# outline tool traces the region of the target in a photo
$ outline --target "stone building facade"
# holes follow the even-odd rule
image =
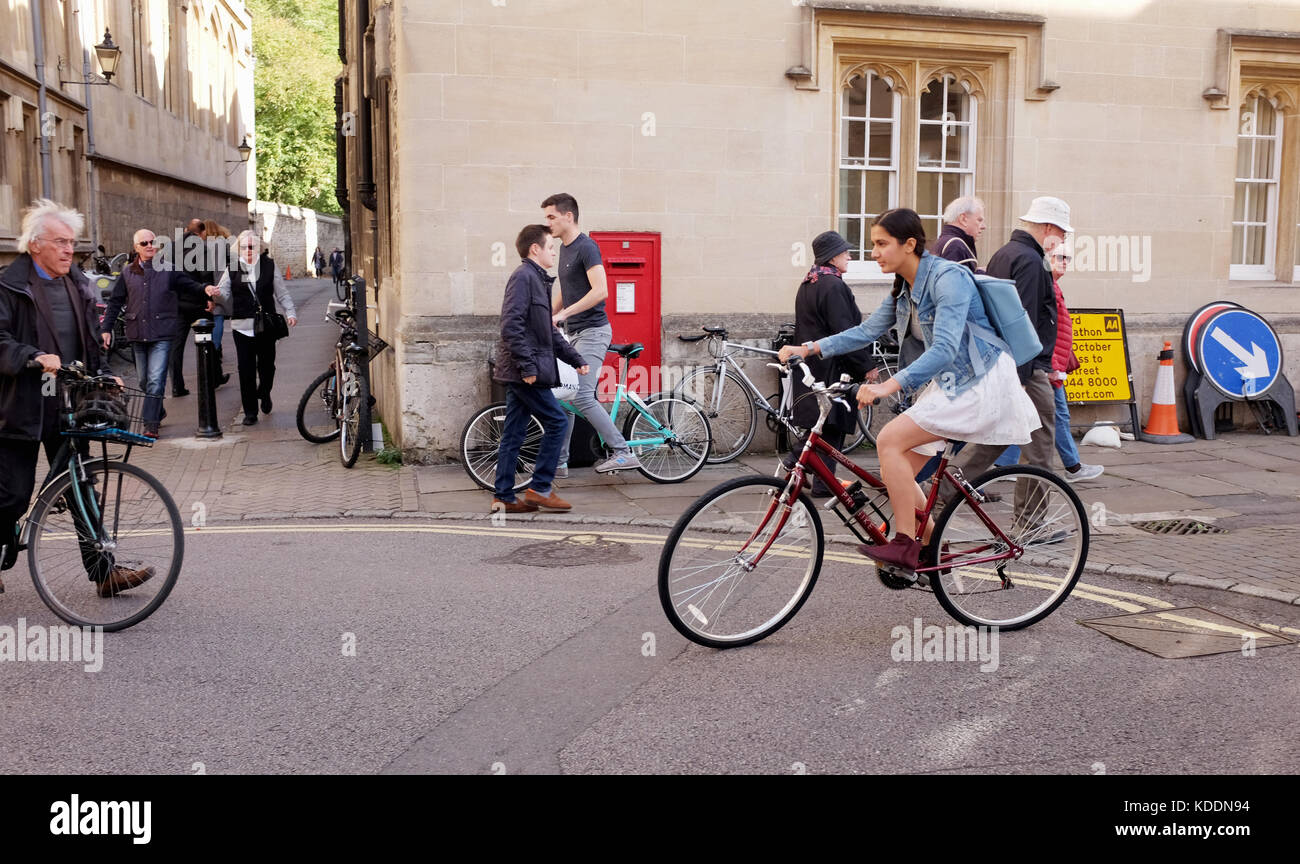
[[[143,226],[167,234],[192,217],[213,218],[237,232],[250,224],[249,203],[255,192],[256,155],[243,164],[236,149],[245,138],[254,145],[251,19],[241,0],[12,0],[0,14],[0,262],[13,258],[21,208],[42,195],[76,207],[89,217],[80,253],[102,243],[111,254],[130,250],[132,231]],[[102,82],[93,46],[101,42],[107,29],[121,52],[119,68],[107,86],[83,84],[87,74]],[[42,173],[47,149],[51,168],[48,184]]]
[[[1036,195],[1059,195],[1072,205],[1076,268],[1061,282],[1071,306],[1125,310],[1137,399],[1145,418],[1162,341],[1178,341],[1187,314],[1212,299],[1230,299],[1267,316],[1282,335],[1289,378],[1300,378],[1300,7],[1219,0],[1123,0],[1106,4],[1051,4],[1037,0],[918,0],[905,4],[837,1],[537,0],[525,4],[471,0],[342,0],[340,131],[353,268],[371,278],[381,334],[397,348],[376,362],[376,394],[389,428],[409,455],[437,459],[453,453],[465,418],[490,396],[486,364],[517,230],[540,219],[542,198],[562,190],[578,197],[584,230],[655,232],[662,240],[660,339],[666,366],[703,359],[673,337],[707,323],[728,323],[737,337],[764,340],[792,313],[794,290],[810,261],[810,238],[833,226],[860,245],[873,215],[891,206],[913,206],[935,231],[943,205],[958,194],[977,194],[988,204],[988,225],[978,255],[986,263]],[[875,307],[889,287],[863,253],[850,278],[865,313]],[[1076,419],[1127,418],[1119,409],[1077,410]]]

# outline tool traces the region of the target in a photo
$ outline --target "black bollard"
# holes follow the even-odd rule
[[[196,321],[192,326],[197,355],[197,372],[198,428],[195,434],[197,438],[222,438],[223,434],[217,419],[215,391],[219,367],[215,346],[212,340],[213,321],[204,318]]]

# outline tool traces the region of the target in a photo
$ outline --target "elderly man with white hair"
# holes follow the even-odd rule
[[[55,373],[63,364],[80,361],[89,371],[108,374],[99,345],[94,295],[87,278],[73,262],[73,249],[85,222],[79,212],[42,198],[24,212],[18,243],[19,257],[0,273],[0,570],[11,568],[17,556],[16,524],[28,508],[34,489],[39,449],[43,444],[49,464],[56,465],[63,450],[57,419],[57,394],[43,385],[43,375]],[[82,544],[81,555],[89,578],[105,598],[137,586],[152,576],[152,569],[132,570],[116,565],[88,544]],[[32,361],[39,363],[40,369],[27,368]],[[88,448],[84,441],[79,444],[84,454]]]
[[[145,435],[157,438],[163,413],[162,402],[172,346],[177,336],[180,321],[179,306],[182,296],[188,298],[192,305],[204,306],[206,302],[205,286],[180,269],[180,262],[171,259],[165,268],[155,267],[155,233],[147,229],[138,229],[133,236],[134,261],[123,268],[112,290],[100,328],[105,349],[110,343],[112,331],[117,318],[125,311],[125,335],[132,342],[139,381],[147,396],[144,411]]]
[[[951,201],[943,213],[944,224],[938,237],[932,244],[929,251],[936,255],[965,265],[974,273],[978,267],[976,243],[985,228],[985,209],[983,201],[977,197],[963,196]]]

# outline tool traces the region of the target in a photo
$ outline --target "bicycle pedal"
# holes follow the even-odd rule
[[[877,564],[876,570],[878,579],[888,588],[892,590],[904,590],[918,584],[919,578],[913,571],[905,570],[898,568],[887,567]]]

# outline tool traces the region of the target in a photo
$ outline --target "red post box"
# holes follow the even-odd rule
[[[593,232],[589,233],[600,249],[607,282],[606,314],[611,323],[614,343],[641,342],[645,350],[629,365],[628,389],[644,396],[662,389],[658,379],[661,357],[660,269],[661,234],[646,232]],[[618,357],[612,354],[607,356],[598,388],[600,398],[611,398],[617,382]]]

